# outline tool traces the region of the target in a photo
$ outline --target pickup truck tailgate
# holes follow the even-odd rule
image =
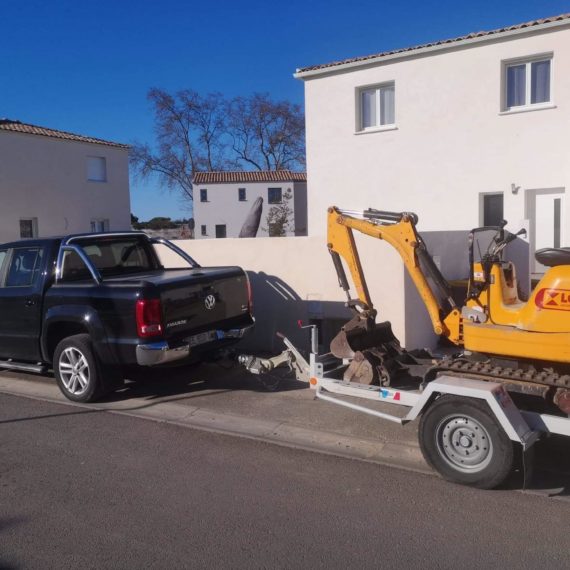
[[[187,335],[219,329],[238,327],[250,324],[249,307],[249,295],[247,277],[243,270],[238,267],[200,268],[187,271],[160,284],[160,292],[162,304],[165,333],[166,338],[181,338]]]

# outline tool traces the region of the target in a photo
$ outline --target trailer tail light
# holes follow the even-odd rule
[[[161,303],[159,299],[150,299],[146,300],[138,300],[136,304],[136,314],[137,332],[139,337],[144,338],[159,336],[163,334],[162,316]]]

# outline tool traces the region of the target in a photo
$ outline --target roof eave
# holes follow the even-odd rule
[[[333,65],[319,69],[311,69],[304,71],[300,67],[293,75],[294,78],[303,80],[331,74],[374,65],[390,61],[413,58],[422,55],[442,51],[446,51],[476,44],[488,43],[500,39],[515,36],[539,32],[552,28],[570,26],[570,20],[565,20],[555,21],[502,32],[498,32],[482,36],[424,47],[377,57]]]
[[[34,133],[8,129],[4,129],[0,128],[0,133],[7,133],[33,137],[41,137],[53,140],[67,142],[104,146],[121,150],[125,150],[129,151],[132,147],[132,145],[123,143],[119,143],[111,141],[83,140],[68,138],[41,133]],[[68,133],[73,135],[75,133]]]

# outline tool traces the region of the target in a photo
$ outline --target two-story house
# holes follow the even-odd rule
[[[282,217],[282,235],[291,236],[307,235],[307,173],[287,170],[275,171],[236,171],[202,172],[196,173],[193,180],[194,188],[194,205],[195,235],[196,239],[213,238],[239,237],[247,220],[257,219],[259,226],[256,237],[265,237],[274,235],[272,224],[274,218],[270,215],[272,210]]]
[[[295,76],[305,83],[307,161],[312,190],[308,198],[310,216],[309,235],[324,235],[327,205],[356,209],[371,207],[386,210],[418,212],[421,230],[463,230],[508,219],[510,228],[528,227],[531,250],[549,246],[570,245],[570,200],[566,191],[570,186],[570,146],[567,141],[570,118],[570,13],[517,25],[403,49],[298,69]],[[533,270],[539,274],[542,267],[535,264]]]
[[[128,159],[128,145],[0,118],[0,243],[15,239],[68,234],[72,233],[109,231],[130,229],[130,205]]]

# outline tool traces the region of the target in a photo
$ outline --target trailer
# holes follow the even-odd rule
[[[546,434],[570,435],[570,418],[517,406],[505,386],[499,382],[488,381],[442,373],[427,383],[420,382],[388,387],[364,384],[343,380],[343,374],[351,361],[338,359],[332,353],[318,354],[318,329],[310,324],[311,340],[311,349],[308,360],[285,336],[278,334],[285,345],[285,350],[274,358],[261,358],[251,355],[240,355],[237,361],[253,374],[270,374],[280,367],[287,366],[294,373],[297,380],[308,383],[317,398],[330,404],[340,406],[387,421],[405,425],[419,418],[419,444],[426,462],[445,479],[457,483],[483,489],[495,488],[505,480],[516,464],[516,445],[523,450],[523,463],[530,467],[531,456],[529,452],[536,441]],[[404,410],[405,414],[382,412],[363,405],[365,401],[379,401]],[[363,399],[362,405],[347,401],[347,397]]]

